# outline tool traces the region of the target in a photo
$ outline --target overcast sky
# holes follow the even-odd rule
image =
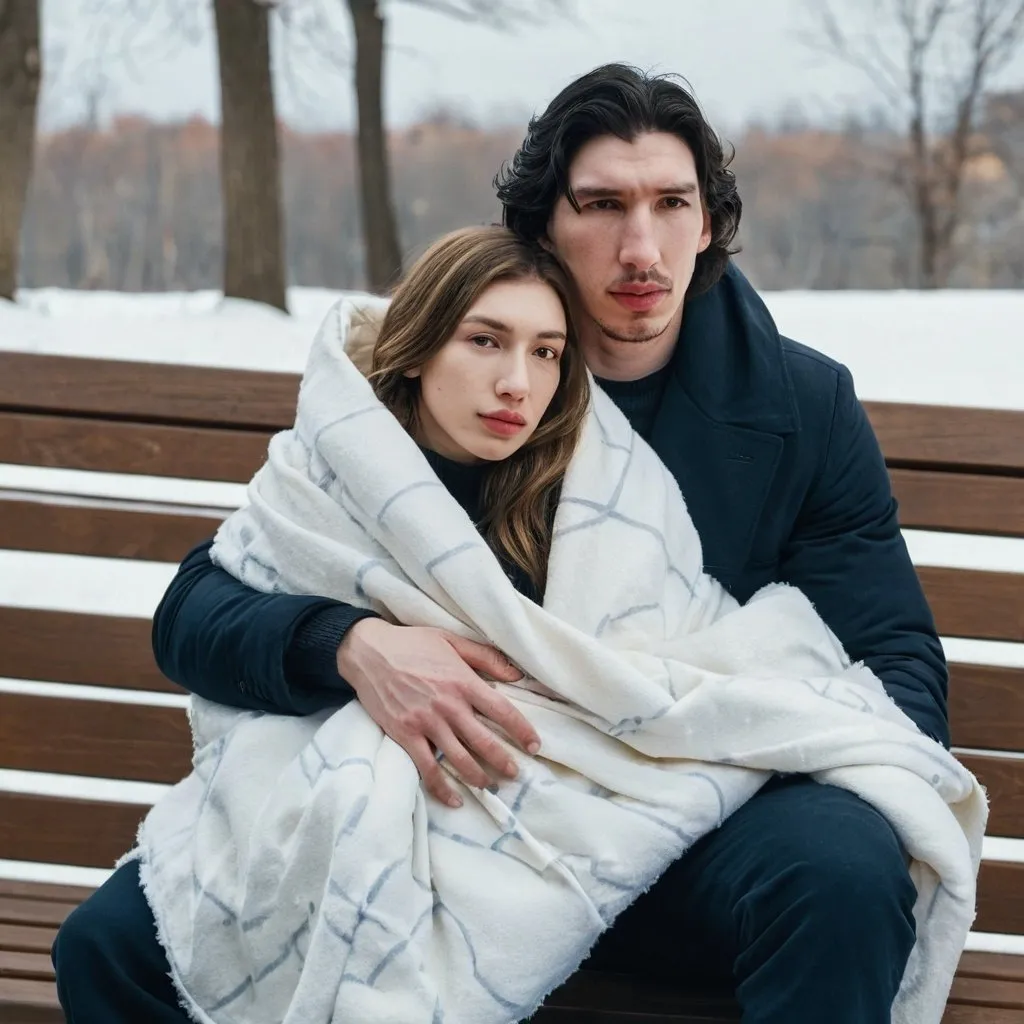
[[[874,99],[860,75],[813,51],[800,36],[815,25],[816,0],[574,0],[577,22],[555,19],[542,26],[524,25],[515,33],[500,33],[428,12],[400,0],[383,3],[389,18],[385,100],[387,121],[395,125],[406,123],[444,103],[482,121],[521,121],[545,104],[568,80],[602,62],[617,60],[686,75],[712,119],[725,131],[756,117],[773,117],[788,107],[799,107],[814,120]],[[145,23],[108,14],[112,7],[127,7],[130,0],[44,0],[44,43],[49,57],[50,87],[46,93],[44,124],[48,126],[80,116],[92,83],[105,82],[101,113],[131,110],[162,118],[180,118],[196,112],[215,119],[217,107],[215,52],[207,0],[133,0],[155,11]],[[283,117],[300,128],[349,127],[353,121],[349,68],[350,44],[342,0],[284,0],[322,13],[324,22],[314,33],[293,34],[287,46],[279,32],[274,41],[279,105]],[[165,12],[175,5],[195,11],[187,32],[172,31]],[[1005,84],[1024,84],[1024,52],[1002,78]],[[869,0],[834,0],[835,7],[864,10]],[[336,67],[313,50],[335,55]]]

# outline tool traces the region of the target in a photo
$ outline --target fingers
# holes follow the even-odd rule
[[[524,750],[533,755],[540,750],[540,737],[528,720],[507,698],[483,684],[478,688],[474,688],[471,698],[476,709],[485,717],[499,726]]]
[[[451,784],[448,774],[439,763],[432,748],[425,738],[418,737],[401,744],[412,759],[428,792],[441,802],[455,808],[462,806],[463,801]]]
[[[476,642],[453,634],[446,634],[446,639],[460,656],[465,663],[478,672],[483,672],[499,680],[511,682],[521,679],[524,674],[499,651],[494,647]]]
[[[519,773],[518,766],[503,743],[488,726],[480,720],[470,710],[452,724],[465,746],[469,749],[476,762],[482,764],[483,769],[493,771],[496,777],[503,779],[514,779]],[[487,785],[492,783],[489,777]]]
[[[483,789],[492,785],[492,779],[480,764],[470,753],[456,735],[447,722],[439,720],[434,727],[431,737],[435,746],[447,759],[450,765],[459,775],[464,782],[479,789]],[[504,765],[509,759],[503,752],[499,765]]]

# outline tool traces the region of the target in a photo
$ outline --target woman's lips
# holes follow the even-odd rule
[[[520,423],[481,414],[480,418],[485,428],[498,436],[507,437],[513,436],[522,431],[526,425],[525,423]]]
[[[668,293],[663,288],[641,293],[618,291],[611,293],[616,300],[627,309],[636,312],[648,311],[655,307],[664,297]]]

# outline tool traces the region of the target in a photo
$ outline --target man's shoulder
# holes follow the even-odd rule
[[[842,363],[809,346],[786,337],[780,338],[790,382],[799,412],[802,429],[816,429],[824,420],[832,421],[841,384],[852,381],[849,369]]]

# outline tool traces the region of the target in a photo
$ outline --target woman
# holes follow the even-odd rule
[[[182,1001],[198,1021],[303,1021],[502,1024],[523,1018],[579,964],[598,935],[668,864],[753,794],[775,772],[803,772],[854,790],[889,816],[916,862],[926,930],[894,1021],[938,1019],[969,923],[985,803],[972,777],[898,711],[869,670],[852,665],[803,595],[789,587],[768,588],[741,609],[702,569],[701,544],[673,479],[602,392],[591,395],[572,343],[566,290],[558,268],[499,228],[467,230],[442,239],[418,262],[388,307],[341,302],[329,315],[311,351],[293,429],[272,439],[267,463],[250,485],[250,504],[226,520],[212,552],[219,564],[257,589],[328,595],[408,625],[430,626],[496,645],[524,671],[518,684],[495,683],[544,741],[538,757],[518,749],[495,730],[518,777],[480,787],[476,762],[443,759],[461,800],[448,806],[427,796],[408,753],[384,735],[359,703],[304,718],[283,718],[193,702],[194,772],[152,808],[134,853]],[[373,347],[369,383],[348,358]]]

